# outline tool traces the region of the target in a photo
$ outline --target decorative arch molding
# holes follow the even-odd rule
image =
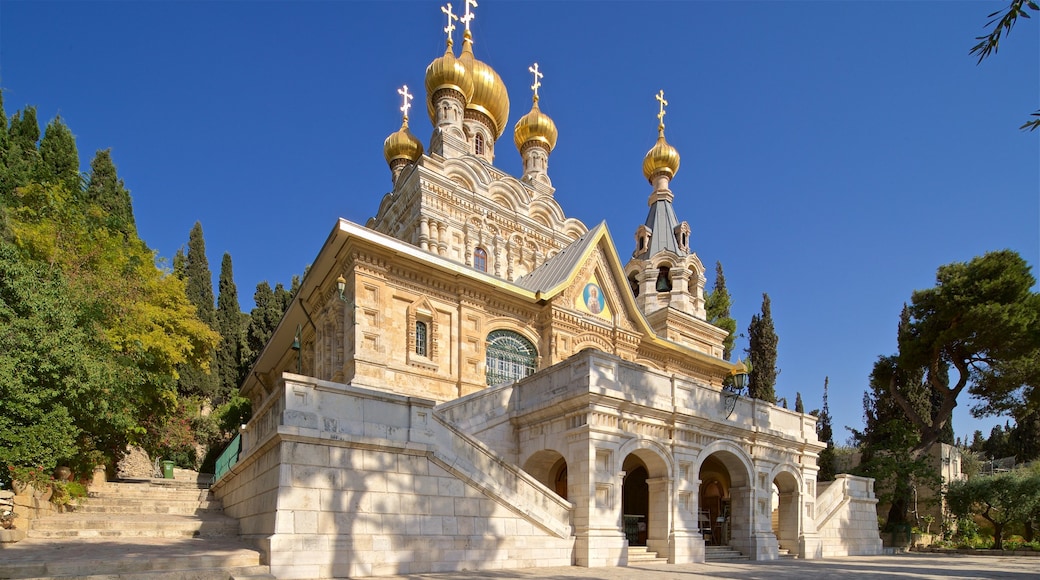
[[[622,444],[614,458],[614,473],[619,472],[624,461],[630,454],[634,454],[646,465],[648,473],[651,478],[666,477],[670,479],[673,473],[674,463],[670,452],[665,446],[652,439],[640,438],[633,438]]]
[[[551,220],[550,225],[554,226],[558,224],[561,224],[567,220],[566,216],[558,203],[551,197],[542,196],[531,199],[530,206],[530,211],[533,218],[536,215],[543,215],[544,219]]]
[[[464,157],[456,158],[446,159],[444,163],[444,175],[450,179],[460,178],[466,182],[470,190],[476,191],[480,185],[486,185],[491,183],[492,179],[491,175],[487,170],[483,163],[474,158]]]
[[[519,183],[504,179],[500,179],[491,183],[488,188],[488,197],[497,203],[507,206],[510,210],[522,213],[526,213],[531,200],[530,194]]]
[[[784,463],[776,466],[772,469],[768,476],[768,481],[771,483],[776,482],[779,477],[782,483],[786,484],[782,487],[779,483],[777,486],[781,492],[789,492],[787,491],[799,492],[803,489],[804,481],[801,473],[795,465],[788,463]],[[790,490],[781,476],[788,475],[794,479],[794,488]]]
[[[581,222],[575,218],[568,218],[564,223],[561,230],[562,234],[572,240],[576,240],[588,232],[588,228]]]
[[[754,465],[752,459],[740,445],[732,441],[718,440],[704,447],[698,455],[695,472],[699,474],[705,460],[709,457],[718,454],[717,458],[728,469],[732,485],[737,486],[749,486],[754,484]]]

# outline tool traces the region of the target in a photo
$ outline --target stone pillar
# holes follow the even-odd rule
[[[422,216],[420,221],[419,248],[425,251],[429,251],[430,230],[428,217]]]
[[[672,527],[671,516],[671,506],[673,501],[671,479],[667,477],[647,479],[649,502],[647,547],[651,551],[666,555],[670,563],[675,562],[670,531]]]

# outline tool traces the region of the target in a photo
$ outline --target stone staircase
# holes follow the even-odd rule
[[[110,483],[90,492],[89,498],[80,501],[69,512],[33,520],[25,540],[5,547],[0,552],[0,578],[55,578],[87,580],[109,580],[139,578],[143,580],[195,580],[270,579],[269,567],[261,564],[261,555],[238,539],[238,522],[222,513],[221,503],[213,500],[209,491],[194,484],[164,479],[130,483]]]
[[[655,564],[668,564],[667,558],[661,558],[657,552],[651,552],[644,546],[628,546],[628,565]]]
[[[728,562],[749,560],[749,558],[738,551],[733,549],[728,546],[705,546],[705,562]]]

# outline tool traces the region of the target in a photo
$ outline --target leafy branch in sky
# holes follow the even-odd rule
[[[1034,11],[1040,11],[1040,5],[1032,0],[1012,0],[1006,9],[996,11],[988,15],[989,20],[986,24],[987,28],[993,27],[989,34],[975,38],[980,41],[971,49],[970,54],[978,57],[977,64],[998,51],[1001,38],[1008,36],[1020,17],[1027,19],[1031,17],[1025,8]],[[1023,124],[1019,129],[1032,131],[1040,127],[1040,109],[1031,115],[1036,118]]]

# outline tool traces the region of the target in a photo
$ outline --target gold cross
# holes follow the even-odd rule
[[[529,67],[529,72],[533,73],[534,79],[534,84],[530,87],[534,92],[534,101],[537,102],[539,98],[538,89],[541,85],[539,79],[545,76],[543,73],[539,72],[538,68],[538,63],[534,63],[532,67]]]
[[[456,28],[453,22],[459,20],[459,17],[452,12],[452,7],[451,3],[447,3],[446,6],[441,7],[442,12],[447,16],[447,25],[444,29],[448,36],[448,45],[450,46],[453,44],[452,33]]]
[[[409,94],[407,85],[403,85],[403,88],[397,91],[402,97],[403,104],[400,109],[403,113],[405,122],[408,120],[408,111],[410,107],[410,102],[414,97],[413,95]]]
[[[465,13],[463,17],[458,19],[465,24],[466,30],[468,33],[470,30],[470,22],[475,18],[475,14],[471,11],[471,7],[477,7],[477,0],[465,0]]]
[[[666,113],[665,108],[668,104],[668,101],[664,99],[664,93],[661,89],[658,94],[654,97],[659,101],[660,105],[659,112],[657,116],[659,120],[659,129],[663,130],[664,126],[663,119]]]

